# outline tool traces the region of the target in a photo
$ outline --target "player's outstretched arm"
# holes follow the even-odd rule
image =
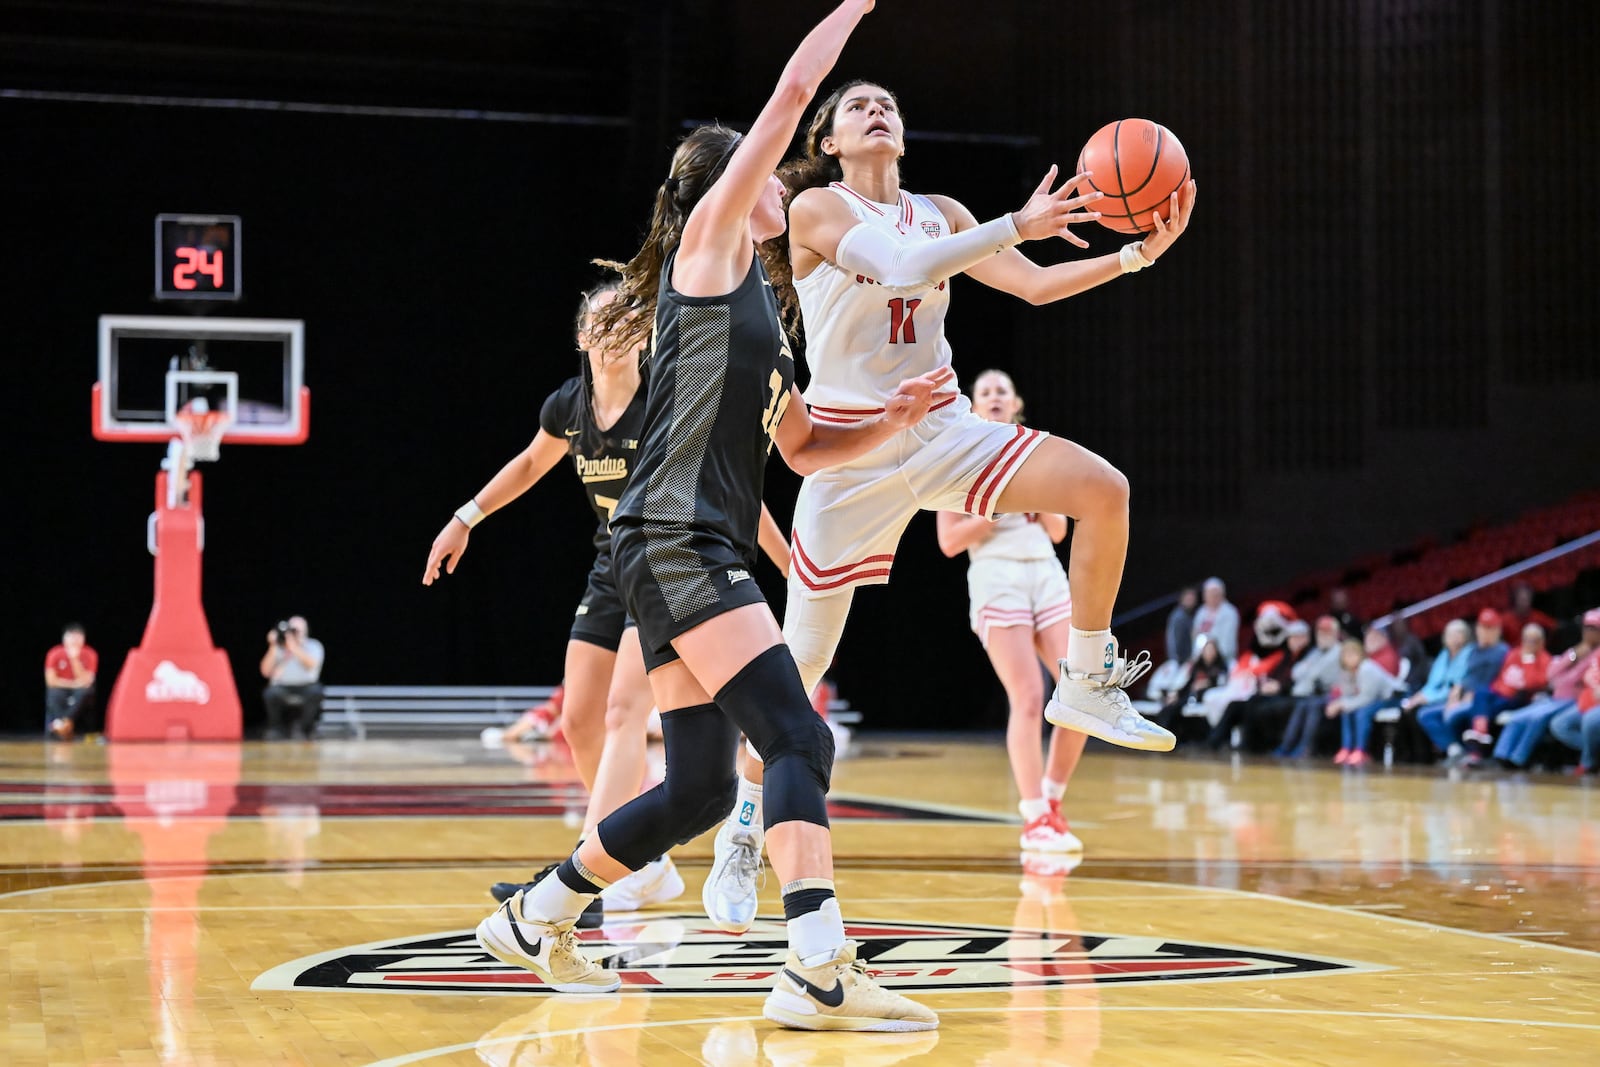
[[[1126,246],[1120,253],[1044,267],[1034,263],[1014,247],[978,263],[966,270],[967,275],[993,288],[1010,293],[1036,305],[1048,303],[1070,297],[1152,264],[1169,249],[1186,228],[1196,197],[1197,187],[1192,179],[1180,192],[1173,194],[1167,221],[1155,214],[1156,230],[1141,241]],[[948,197],[939,196],[932,199],[958,231],[978,225],[972,213],[958,202]]]
[[[901,430],[915,424],[927,415],[937,391],[955,379],[953,368],[945,367],[920,376],[902,381],[886,401],[884,413],[847,426],[821,424],[811,420],[799,391],[792,387],[786,411],[773,432],[773,439],[785,461],[795,472],[805,476],[856,458],[877,447]]]
[[[771,176],[780,163],[824,77],[831,71],[856,24],[875,6],[875,0],[846,0],[806,36],[789,60],[774,91],[746,136],[739,143],[721,177],[693,210],[684,229],[679,255],[680,264],[701,254],[730,256],[744,251],[739,245],[750,240],[747,222]]]
[[[956,223],[956,233],[935,241],[898,234],[858,221],[839,198],[820,190],[809,190],[797,197],[791,209],[792,243],[848,271],[869,277],[887,290],[924,290],[1002,253],[1021,242],[1057,236],[1084,247],[1088,245],[1068,227],[1098,218],[1098,212],[1080,210],[1104,196],[1098,191],[1076,196],[1076,188],[1088,175],[1078,175],[1054,189],[1058,171],[1053,165],[1022,209],[980,224],[968,213]]]
[[[453,573],[467,547],[471,525],[524,494],[561,460],[567,451],[566,442],[541,429],[528,447],[507,463],[462,509],[470,513],[476,508],[471,524],[458,513],[447,522],[433,542],[422,580],[423,585],[431,585],[440,575],[442,564],[446,573]]]

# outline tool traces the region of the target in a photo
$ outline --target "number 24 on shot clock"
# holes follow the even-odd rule
[[[155,222],[155,297],[161,300],[238,300],[242,294],[241,223],[238,215],[159,214]]]

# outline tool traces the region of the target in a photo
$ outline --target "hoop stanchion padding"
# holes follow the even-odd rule
[[[242,734],[242,710],[227,654],[213,646],[201,596],[201,557],[202,477],[197,471],[189,472],[188,500],[168,508],[167,471],[156,475],[155,592],[152,610],[141,643],[128,656],[114,686],[107,708],[107,737],[114,741],[143,740],[239,740]]]

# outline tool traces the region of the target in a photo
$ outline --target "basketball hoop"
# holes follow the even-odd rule
[[[177,412],[175,416],[178,433],[183,442],[184,452],[190,463],[216,461],[219,457],[222,436],[231,421],[225,411],[212,411],[204,398],[198,398]]]

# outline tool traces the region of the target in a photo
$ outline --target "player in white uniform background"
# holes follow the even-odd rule
[[[1087,248],[1068,226],[1094,220],[1095,193],[1074,197],[1082,174],[1055,188],[1054,166],[1021,210],[982,223],[950,197],[909,194],[900,187],[899,160],[904,153],[904,126],[894,96],[873,82],[849,82],[819,104],[807,134],[805,160],[788,168],[791,264],[807,338],[805,356],[812,376],[805,397],[814,419],[845,423],[876,414],[887,383],[949,364],[952,354],[943,332],[951,278],[962,273],[1035,304],[1061,300],[1153,264],[1181,234],[1195,202],[1196,184],[1188,182],[1150,235],[1112,255],[1042,267],[1023,257],[1016,244],[1057,236]],[[1051,721],[1129,747],[1167,751],[1176,739],[1134,711],[1123,689],[1148,670],[1148,656],[1123,658],[1108,627],[1126,556],[1129,483],[1110,463],[1079,445],[1029,429],[988,422],[972,413],[967,399],[952,393],[919,424],[859,459],[806,478],[796,504],[784,632],[806,685],[814,688],[833,659],[856,586],[887,582],[901,533],[916,510],[950,510],[982,515],[1036,512],[1068,514],[1077,520],[1070,563],[1075,612],[1060,681],[1045,713]],[[759,762],[749,761],[732,815],[717,837],[717,856],[703,896],[711,917],[727,929],[743,930],[753,918],[761,836]],[[1074,366],[1093,389],[1094,367]]]
[[[1020,843],[1024,851],[1077,852],[1083,847],[1061,813],[1061,802],[1088,735],[1057,726],[1051,730],[1048,759],[1041,761],[1040,744],[1044,698],[1040,661],[1053,670],[1066,651],[1073,612],[1069,584],[1055,548],[1068,534],[1065,514],[1003,514],[995,518],[942,510],[937,516],[938,545],[947,557],[967,552],[971,625],[984,647],[1008,698],[1007,748],[1024,822]],[[1009,375],[997,370],[986,370],[972,384],[973,411],[989,421],[1009,425],[1020,424],[1023,404]]]

